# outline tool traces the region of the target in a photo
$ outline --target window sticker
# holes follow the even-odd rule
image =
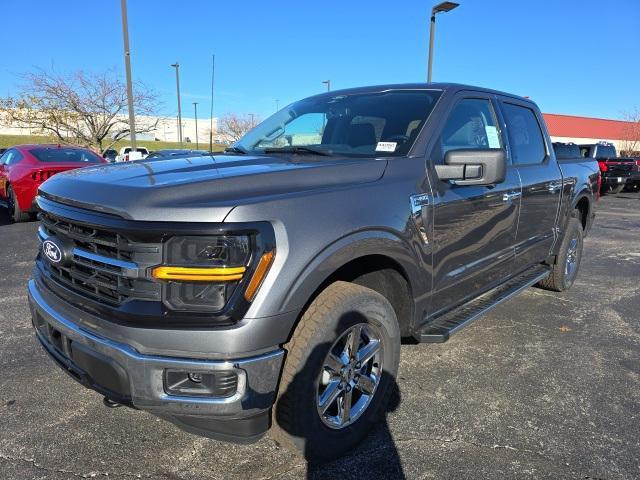
[[[379,152],[393,152],[395,151],[397,146],[397,142],[378,142],[376,147],[376,151]]]
[[[501,148],[500,142],[496,126],[490,126],[486,125],[485,129],[488,141],[489,148]]]

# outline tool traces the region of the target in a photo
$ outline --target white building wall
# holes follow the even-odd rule
[[[570,143],[581,144],[591,144],[603,141],[605,142],[612,143],[616,147],[616,151],[620,152],[621,149],[623,149],[623,141],[619,140],[600,138],[597,139],[591,138],[567,137],[551,136],[551,140],[554,142]]]
[[[136,116],[136,125],[146,124],[149,125],[158,121],[157,126],[152,132],[138,135],[140,139],[149,140],[157,139],[161,141],[174,142],[179,142],[177,117],[173,118],[164,116]],[[22,128],[11,125],[4,125],[0,124],[0,135],[32,135],[43,134],[38,129],[32,128]],[[192,144],[196,142],[196,125],[195,118],[186,118],[182,118],[183,141],[189,138]],[[198,118],[198,141],[199,143],[208,145],[209,140],[210,122],[210,118]],[[214,141],[220,140],[217,130],[218,119],[213,117],[213,123]],[[123,122],[128,122],[128,117],[124,116],[122,118]]]

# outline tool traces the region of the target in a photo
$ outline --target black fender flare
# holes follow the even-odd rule
[[[424,274],[424,267],[409,243],[404,240],[398,235],[388,230],[370,229],[348,234],[328,245],[309,262],[292,283],[288,294],[283,300],[280,311],[300,310],[309,302],[328,279],[338,270],[350,262],[359,258],[373,255],[385,257],[399,266],[408,282],[413,302],[417,299],[426,298],[431,286],[431,278]],[[414,308],[414,318],[418,312],[418,308]]]

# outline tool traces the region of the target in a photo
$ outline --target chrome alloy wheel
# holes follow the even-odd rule
[[[575,275],[577,270],[578,262],[577,264],[578,250],[578,238],[572,238],[569,244],[567,252],[565,268],[565,275],[568,279],[572,279]]]
[[[361,323],[348,328],[333,344],[323,363],[318,381],[316,399],[318,414],[325,425],[333,429],[341,429],[356,421],[366,410],[374,396],[382,376],[382,358],[383,346],[381,337],[372,325]]]

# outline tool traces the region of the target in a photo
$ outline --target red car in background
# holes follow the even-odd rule
[[[39,186],[49,178],[57,173],[86,166],[107,163],[104,159],[88,149],[79,147],[39,144],[41,145],[21,145],[12,147],[6,150],[0,158],[0,204],[4,204],[8,209],[10,218],[16,222],[25,221],[35,214],[37,210],[35,199]]]

